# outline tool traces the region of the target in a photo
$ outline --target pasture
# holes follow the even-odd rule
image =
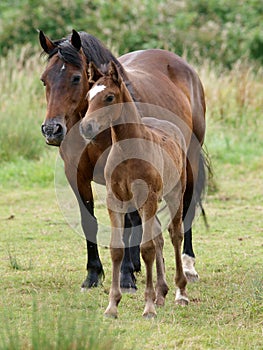
[[[212,349],[263,349],[263,203],[263,131],[262,108],[263,93],[262,70],[238,64],[230,71],[218,71],[206,63],[196,68],[205,86],[208,107],[206,144],[213,164],[214,182],[210,184],[205,203],[209,224],[207,231],[201,218],[195,221],[193,237],[197,261],[196,268],[200,275],[200,282],[188,285],[189,305],[183,309],[174,305],[174,256],[167,232],[165,232],[165,247],[164,251],[167,279],[170,288],[164,308],[157,308],[157,319],[149,321],[142,318],[145,269],[138,276],[138,292],[132,295],[125,294],[119,308],[118,320],[105,319],[103,313],[108,302],[111,268],[109,250],[101,246],[100,252],[105,270],[106,278],[102,286],[87,293],[80,293],[80,286],[85,276],[86,253],[84,239],[68,225],[58,205],[54,188],[54,171],[56,167],[57,149],[46,146],[40,132],[40,126],[45,114],[44,91],[38,79],[44,66],[38,56],[25,60],[11,55],[1,61],[0,114],[1,127],[0,132],[1,154],[0,173],[0,228],[1,232],[0,249],[0,271],[1,275],[0,294],[0,349]],[[98,221],[107,222],[107,210],[101,205],[96,205]],[[28,58],[28,51],[23,54]]]

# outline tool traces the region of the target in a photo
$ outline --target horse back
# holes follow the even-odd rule
[[[123,66],[133,89],[135,97],[139,103],[144,103],[151,104],[165,109],[173,113],[161,113],[158,115],[151,113],[147,115],[160,119],[165,119],[179,126],[183,133],[187,144],[189,144],[192,130],[202,144],[205,132],[205,101],[203,88],[199,78],[196,72],[187,62],[177,55],[169,51],[156,49],[151,49],[132,52],[120,57],[119,60]],[[186,126],[178,125],[178,119],[182,121]]]

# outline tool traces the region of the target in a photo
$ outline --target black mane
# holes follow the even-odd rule
[[[102,65],[107,65],[111,60],[117,65],[120,70],[121,74],[123,73],[123,68],[120,63],[114,55],[95,37],[85,32],[77,32],[80,36],[81,40],[82,48],[88,64],[92,60],[96,66],[99,67]],[[81,68],[82,63],[81,58],[77,50],[70,42],[71,35],[67,36],[69,37],[57,40],[53,42],[57,46],[48,54],[48,61],[57,53],[62,60]]]
[[[101,43],[101,41],[92,35],[82,31],[77,33],[80,35],[82,49],[86,58],[87,64],[93,62],[100,70],[103,66],[107,67],[112,60],[116,65],[134,101],[136,101],[135,95],[132,88],[132,85],[128,79],[123,67],[116,57]],[[48,54],[48,61],[56,54],[64,61],[73,65],[79,68],[83,67],[82,66],[82,61],[79,52],[70,42],[71,34],[64,38],[60,39],[52,42],[57,46]]]

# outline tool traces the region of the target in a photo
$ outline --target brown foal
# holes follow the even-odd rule
[[[124,253],[124,245],[122,239],[124,224],[124,216],[127,211],[137,209],[142,219],[143,235],[141,246],[141,254],[146,266],[146,276],[145,305],[143,316],[150,318],[156,316],[155,303],[163,304],[166,291],[160,289],[167,287],[162,263],[157,264],[157,285],[155,293],[152,273],[154,260],[160,256],[163,244],[160,225],[156,217],[158,203],[164,198],[169,209],[171,220],[168,228],[175,253],[176,268],[175,283],[177,288],[175,302],[184,305],[188,303],[186,288],[187,281],[182,268],[181,247],[183,236],[182,222],[183,208],[183,197],[186,185],[186,147],[184,138],[178,127],[167,121],[163,121],[152,118],[142,118],[115,64],[112,61],[103,73],[90,63],[89,74],[90,83],[94,83],[87,96],[89,105],[88,110],[80,125],[80,131],[83,137],[91,142],[96,135],[106,129],[111,127],[112,146],[106,164],[104,173],[106,181],[107,195],[107,203],[112,229],[110,247],[112,263],[112,282],[108,306],[104,314],[117,318],[117,307],[121,299],[120,278],[120,268]],[[158,265],[160,272],[158,276]]]

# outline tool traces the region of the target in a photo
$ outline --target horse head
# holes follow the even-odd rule
[[[47,109],[46,116],[41,128],[43,136],[45,137],[47,144],[59,147],[66,134],[82,117],[85,113],[87,106],[86,96],[89,89],[89,84],[87,74],[87,61],[82,48],[81,36],[74,29],[70,38],[56,41],[51,41],[41,30],[39,33],[39,41],[44,51],[48,56],[48,64],[41,78],[46,90]]]

